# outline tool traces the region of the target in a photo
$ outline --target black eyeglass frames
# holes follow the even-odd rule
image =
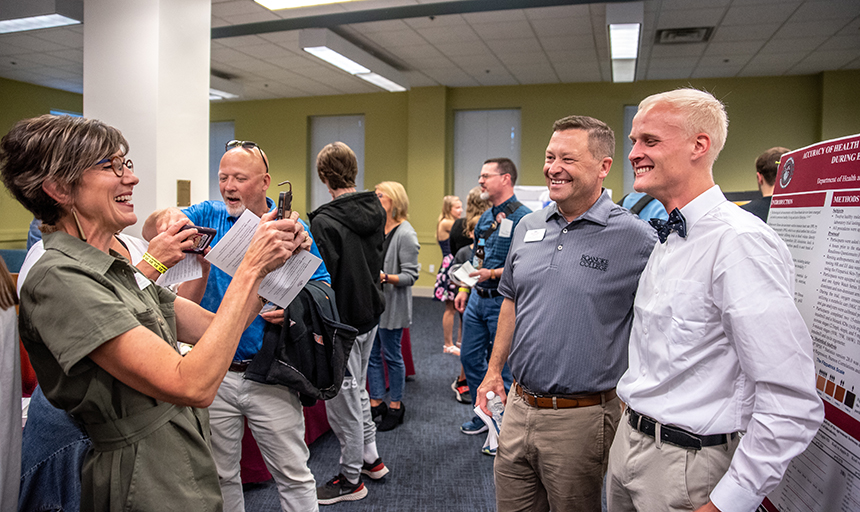
[[[264,163],[266,169],[266,173],[270,172],[269,171],[267,160],[263,154],[262,150],[258,144],[252,141],[231,140],[225,144],[225,151],[235,148],[240,147],[247,149],[257,148],[260,153],[262,159]]]

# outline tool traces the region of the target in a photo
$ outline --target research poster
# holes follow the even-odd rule
[[[825,421],[808,449],[793,460],[781,484],[765,499],[760,510],[771,512],[860,512],[860,401],[856,398],[860,391],[860,134],[819,143],[787,154],[781,158],[768,223],[783,239],[791,251],[796,267],[796,302],[811,334],[816,368],[816,386],[825,406]]]

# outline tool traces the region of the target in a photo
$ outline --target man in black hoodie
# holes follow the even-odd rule
[[[309,214],[311,231],[330,274],[341,321],[356,328],[359,333],[352,348],[347,367],[348,373],[337,396],[327,402],[328,419],[341,445],[341,472],[323,486],[316,488],[320,505],[363,499],[368,493],[360,478],[362,473],[373,479],[382,478],[389,471],[378,455],[375,438],[376,428],[371,416],[369,398],[366,388],[368,362],[380,316],[385,306],[379,278],[383,260],[385,212],[374,191],[356,193],[355,182],[358,168],[355,154],[345,143],[336,142],[323,147],[317,158],[317,168],[320,179],[328,188],[333,200]]]

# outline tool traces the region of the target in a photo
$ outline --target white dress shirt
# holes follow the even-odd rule
[[[794,303],[794,264],[786,245],[768,225],[726,200],[718,186],[714,186],[680,209],[686,220],[687,238],[672,233],[665,244],[657,243],[640,280],[634,306],[634,317],[629,348],[629,367],[616,388],[621,399],[637,412],[700,435],[746,431],[728,469],[711,494],[711,501],[723,512],[752,511],[780,481],[791,459],[805,450],[823,420],[823,405],[816,391],[811,337]]]

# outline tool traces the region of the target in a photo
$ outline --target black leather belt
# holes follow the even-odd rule
[[[661,424],[660,429],[660,437],[662,441],[679,447],[700,450],[704,447],[717,446],[725,444],[729,438],[734,439],[737,433],[725,434],[716,434],[704,436],[691,433],[677,427]],[[632,428],[650,437],[654,437],[658,422],[654,419],[640,414],[628,407],[628,422]]]
[[[524,399],[529,406],[540,408],[555,409],[585,407],[604,404],[609,401],[613,400],[616,396],[615,388],[604,392],[590,394],[568,395],[534,394],[524,389],[519,383],[515,382],[512,387],[515,393]]]
[[[476,293],[482,298],[489,298],[500,297],[502,294],[495,289],[486,289],[479,287],[474,287]]]
[[[229,371],[241,373],[244,373],[250,364],[251,360],[246,360],[242,361],[233,361],[229,367]]]

